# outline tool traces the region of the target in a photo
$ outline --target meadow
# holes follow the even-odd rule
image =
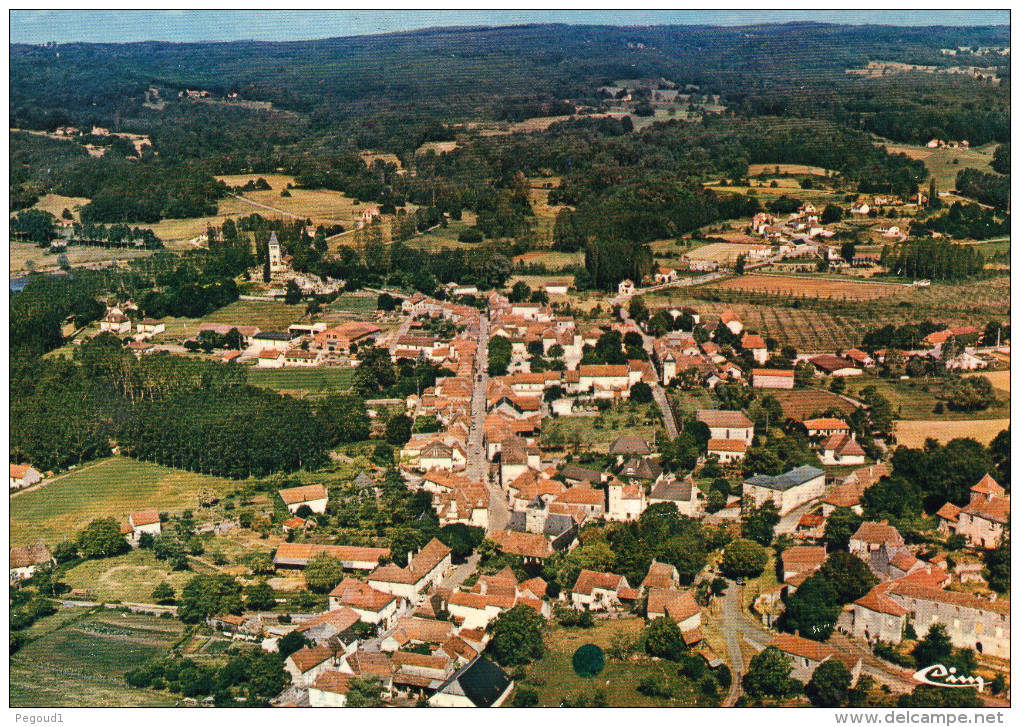
[[[903,380],[882,379],[876,376],[862,376],[849,379],[846,394],[854,398],[863,387],[872,386],[889,401],[898,419],[927,421],[932,419],[932,415],[939,400],[936,396],[942,386],[938,380],[913,379]],[[950,419],[959,421],[1000,419],[1009,415],[1009,393],[1000,390],[998,394],[999,400],[987,409],[979,412],[955,412],[948,410],[938,416],[939,422]]]
[[[695,694],[688,681],[677,678],[677,666],[665,661],[651,659],[640,652],[623,661],[607,656],[604,670],[595,677],[582,677],[576,674],[572,666],[573,653],[582,645],[593,644],[607,651],[615,644],[623,641],[634,645],[638,644],[644,625],[644,620],[635,616],[611,620],[598,620],[596,626],[589,629],[554,627],[545,635],[546,650],[543,657],[528,667],[525,675],[517,683],[532,686],[538,693],[540,707],[557,707],[565,699],[573,700],[582,695],[591,698],[597,690],[603,692],[610,707],[641,707],[694,706]],[[674,699],[663,699],[644,695],[636,690],[642,680],[657,673],[671,684],[679,683],[681,696]]]
[[[150,508],[165,512],[177,512],[187,509],[197,509],[199,492],[206,489],[219,494],[228,494],[237,488],[237,482],[122,457],[114,457],[87,464],[32,491],[17,494],[10,499],[10,540],[15,544],[42,542],[53,544],[73,535],[90,521],[99,518],[112,518],[123,523],[131,511]]]
[[[554,448],[577,449],[583,445],[588,450],[601,453],[608,452],[610,445],[619,437],[625,435],[635,435],[651,442],[663,425],[658,407],[655,403],[637,404],[628,401],[615,403],[610,409],[591,416],[561,416],[544,422],[541,434],[542,447]]]
[[[322,395],[328,392],[343,391],[349,390],[353,382],[354,367],[316,367],[315,368],[251,369],[248,373],[248,381],[251,385],[299,396],[312,395]]]
[[[997,144],[991,144],[966,149],[960,148],[928,149],[927,147],[892,143],[888,143],[885,148],[892,153],[903,153],[913,159],[922,160],[934,177],[939,191],[954,190],[956,174],[962,169],[971,168],[986,172],[991,172],[991,163]]]
[[[172,706],[176,701],[166,694],[127,687],[123,682],[123,674],[145,660],[165,655],[184,635],[184,626],[175,620],[101,610],[89,611],[66,609],[40,621],[28,634],[31,640],[10,659],[10,706],[47,707]]]
[[[926,439],[933,438],[944,443],[956,438],[972,438],[987,445],[999,432],[1010,427],[1010,418],[994,419],[948,421],[941,418],[937,420],[896,421],[894,425],[894,431],[898,444],[910,447],[922,447]]]
[[[156,560],[151,549],[135,549],[125,554],[105,559],[83,560],[66,571],[61,579],[71,587],[89,589],[92,599],[106,603],[118,602],[139,603],[153,603],[152,590],[161,583],[169,583],[178,594],[195,573],[191,571],[173,571],[168,562]]]

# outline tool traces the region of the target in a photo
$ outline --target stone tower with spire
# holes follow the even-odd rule
[[[285,264],[283,260],[281,247],[275,232],[272,232],[268,243],[268,247],[267,251],[269,260],[270,272],[275,273],[285,270]]]

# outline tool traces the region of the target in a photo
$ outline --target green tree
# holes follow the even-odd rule
[[[453,523],[441,527],[437,535],[438,539],[450,548],[454,557],[459,558],[466,558],[481,544],[485,536],[484,528],[467,525],[463,523]]]
[[[730,578],[747,577],[755,577],[761,574],[767,565],[769,553],[767,548],[753,541],[744,539],[736,539],[726,546],[720,566],[724,574]]]
[[[953,656],[953,647],[945,626],[941,624],[936,624],[930,628],[925,637],[918,642],[912,652],[918,668],[922,668],[936,664],[947,665]]]
[[[847,703],[853,677],[842,661],[836,658],[831,658],[819,665],[816,669],[805,688],[805,692],[812,704],[817,707],[838,707],[843,706]]]
[[[284,302],[288,305],[294,305],[300,302],[302,298],[302,293],[300,288],[294,280],[290,280],[287,284],[285,293]]]
[[[152,593],[152,597],[156,604],[164,605],[173,604],[175,600],[175,591],[170,585],[165,582],[162,582],[155,587]]]
[[[85,558],[101,558],[113,556],[126,551],[129,546],[120,531],[120,526],[113,518],[94,520],[77,535],[77,547]]]
[[[780,516],[777,508],[773,502],[765,502],[760,507],[753,509],[744,516],[741,528],[741,536],[767,547],[773,540],[775,527],[780,521]]]
[[[822,224],[830,224],[841,221],[845,212],[839,205],[828,204],[823,210],[820,220]]]
[[[265,581],[261,581],[257,583],[249,586],[245,590],[245,594],[246,598],[245,603],[248,609],[261,611],[264,610],[270,610],[276,606],[275,590]]]
[[[324,553],[320,553],[311,559],[304,571],[305,582],[309,589],[317,593],[327,593],[342,581],[344,577],[343,567],[341,561]]]
[[[844,604],[852,602],[864,596],[877,583],[877,579],[868,566],[864,561],[844,551],[838,550],[829,554],[820,571],[822,575],[834,589],[838,604]]]
[[[780,625],[784,630],[818,641],[827,640],[835,626],[841,607],[837,600],[836,592],[832,585],[821,575],[816,573],[799,586],[795,592],[786,599],[786,609],[781,618]]]
[[[316,417],[326,434],[331,446],[341,443],[367,440],[370,433],[370,421],[364,399],[354,394],[329,394],[316,411]]]
[[[837,507],[826,520],[823,539],[830,552],[838,550],[847,551],[849,546],[849,540],[863,522],[863,518],[855,513],[850,507]]]
[[[649,316],[649,312],[646,304],[641,296],[636,296],[631,298],[628,307],[628,311],[630,318],[639,323],[645,322]]]
[[[515,689],[513,698],[511,702],[513,707],[519,708],[528,707],[534,707],[539,705],[539,694],[535,688],[525,685],[520,685]]]
[[[541,657],[544,652],[543,634],[544,618],[533,609],[524,604],[518,605],[499,615],[491,624],[489,628],[491,639],[487,648],[499,664],[506,667],[521,666]]]
[[[630,390],[630,400],[640,404],[653,402],[654,396],[651,388],[647,383],[639,382],[633,385]]]
[[[277,644],[279,654],[285,658],[298,651],[302,648],[308,645],[308,641],[301,632],[294,630],[280,638]]]
[[[944,687],[931,685],[920,685],[909,694],[903,694],[898,697],[896,703],[897,707],[948,708],[978,708],[984,706],[984,702],[978,696],[975,689],[949,689]]]
[[[768,698],[783,699],[794,694],[798,691],[798,682],[791,678],[792,666],[790,659],[773,646],[769,646],[751,659],[748,671],[743,678],[743,686],[748,695],[758,699]]]
[[[984,558],[988,573],[987,581],[990,587],[999,593],[1009,593],[1011,578],[1011,534],[1010,529],[1006,528],[1001,541],[995,548],[989,549],[984,552]]]
[[[411,437],[413,422],[406,414],[399,414],[389,419],[386,425],[386,441],[392,445],[397,446],[405,444]]]
[[[239,614],[242,609],[241,586],[232,576],[217,574],[213,575],[197,575],[190,579],[183,589],[178,600],[178,617],[186,623],[194,623],[211,616],[227,613]]]
[[[688,650],[679,628],[674,620],[666,615],[652,620],[645,631],[645,649],[651,655],[677,662]]]

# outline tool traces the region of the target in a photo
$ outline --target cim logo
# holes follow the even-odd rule
[[[982,677],[956,676],[956,667],[947,668],[939,663],[914,672],[913,678],[920,683],[936,686],[951,688],[965,688],[977,686],[977,692],[982,692],[985,683]]]

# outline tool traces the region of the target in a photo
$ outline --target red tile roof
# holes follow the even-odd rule
[[[285,504],[290,505],[309,502],[321,499],[325,499],[328,497],[326,488],[320,484],[316,484],[279,490],[279,494]]]

